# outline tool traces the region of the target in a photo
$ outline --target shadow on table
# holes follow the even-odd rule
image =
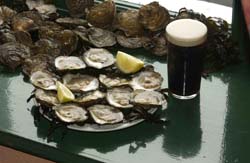
[[[74,153],[78,153],[83,151],[86,149],[94,149],[102,153],[107,153],[115,150],[120,147],[125,145],[129,145],[128,153],[132,154],[137,152],[141,148],[146,148],[148,143],[152,141],[162,134],[166,132],[167,128],[163,125],[159,124],[150,124],[143,122],[144,123],[129,128],[117,131],[98,133],[82,132],[69,130],[65,128],[59,128],[50,136],[49,141],[56,143],[57,148]],[[45,119],[41,117],[39,121],[35,120],[35,124],[37,127],[37,133],[38,137],[48,140],[48,134],[50,123]],[[37,110],[37,108],[32,108],[32,113],[35,119],[39,119],[35,116],[39,113],[35,113]],[[160,111],[156,114],[160,114],[166,116],[166,110]]]
[[[199,97],[195,99],[190,101],[180,101],[173,99],[170,100],[169,106],[167,110],[161,111],[157,113],[164,117],[168,116],[171,120],[170,124],[168,127],[158,124],[153,124],[143,123],[133,127],[118,131],[109,132],[103,133],[92,133],[86,132],[68,131],[67,129],[63,128],[56,130],[51,136],[49,141],[55,143],[58,148],[71,153],[79,153],[85,150],[89,149],[93,149],[99,152],[103,153],[107,153],[115,150],[123,146],[128,145],[128,153],[133,154],[137,152],[141,148],[147,148],[147,144],[153,141],[158,137],[163,137],[164,142],[162,148],[163,146],[164,151],[171,155],[177,156],[188,157],[192,157],[196,155],[199,151],[201,146],[201,142],[202,132],[200,126],[200,101]],[[34,124],[38,125],[37,126],[37,135],[42,138],[47,139],[48,132],[49,128],[49,122],[42,117],[39,122]],[[65,131],[68,132],[62,140],[62,136]],[[33,115],[35,115],[33,110]]]
[[[187,158],[196,156],[199,152],[201,148],[202,132],[202,130],[200,124],[201,123],[200,116],[200,96],[198,96],[198,97],[192,100],[185,101],[174,99],[175,98],[170,99],[170,102],[168,108],[168,115],[170,120],[171,118],[171,126],[170,124],[167,130],[164,134],[164,138],[163,149],[169,154],[174,157],[180,157]]]

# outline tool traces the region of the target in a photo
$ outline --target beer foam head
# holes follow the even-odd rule
[[[197,46],[205,42],[207,37],[207,27],[201,22],[196,20],[190,19],[178,19],[180,20],[176,20],[168,24],[166,28],[166,36],[169,42],[175,45],[185,47],[192,47]]]

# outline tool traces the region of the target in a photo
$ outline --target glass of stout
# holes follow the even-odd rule
[[[168,81],[169,89],[173,97],[180,99],[191,99],[196,97],[200,90],[201,79],[201,75],[203,67],[203,59],[205,51],[204,50],[204,45],[206,41],[207,35],[207,27],[201,22],[196,20],[190,19],[180,19],[172,22],[167,25],[166,30],[166,35],[168,42],[168,47],[169,51],[168,58]]]

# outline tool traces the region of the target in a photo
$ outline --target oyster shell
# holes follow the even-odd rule
[[[156,90],[160,89],[162,84],[163,80],[162,76],[158,73],[153,71],[146,70],[138,73],[132,80],[131,85],[134,90],[140,89],[147,90]]]
[[[62,121],[68,123],[78,122],[82,122],[88,119],[87,112],[84,108],[81,107],[76,104],[62,104],[60,105],[55,106],[51,109],[55,110],[55,113],[58,118]]]
[[[75,101],[75,102],[85,106],[86,105],[90,105],[90,104],[98,102],[98,101],[103,99],[106,95],[106,94],[98,90],[90,92],[88,92],[85,94],[81,95],[81,96],[76,98]]]
[[[69,10],[71,16],[73,17],[77,17],[77,18],[85,16],[85,10],[88,8],[92,7],[94,4],[94,0],[65,0],[66,5]]]
[[[107,28],[112,26],[116,13],[116,7],[114,2],[112,1],[114,0],[108,0],[96,5],[91,8],[87,13],[87,14],[86,18],[88,22],[92,25],[96,27],[103,28]]]
[[[83,58],[85,62],[89,67],[93,67],[99,69],[101,69],[105,67],[111,66],[115,61],[114,56],[110,52],[105,49],[99,48],[92,48],[85,52]]]
[[[133,90],[131,88],[127,87],[117,87],[115,88],[110,89],[107,91],[107,95],[106,98],[109,104],[115,107],[122,108],[130,108],[134,106],[131,103],[132,96],[132,92]]]
[[[2,45],[0,45],[0,63],[12,69],[13,70],[15,69],[22,64],[24,59],[30,56],[30,49],[26,46],[22,44],[14,42],[10,42]]]
[[[125,36],[123,33],[119,32],[117,33],[116,34],[116,38],[118,43],[123,47],[132,49],[139,48],[143,47],[143,46],[145,42],[150,40],[149,38],[141,36],[129,37]]]
[[[35,42],[34,47],[32,49],[34,54],[48,54],[53,57],[59,56],[61,53],[61,47],[60,43],[57,42],[53,40],[47,39],[39,39],[39,40]]]
[[[67,74],[63,76],[63,84],[67,86],[71,91],[78,92],[85,92],[93,90],[95,90],[99,87],[99,83],[98,79],[92,76],[80,74]]]
[[[93,118],[96,123],[101,124],[112,124],[117,123],[123,121],[123,117],[124,117],[121,111],[111,106],[105,105],[94,105],[86,109],[90,112],[91,117]]]
[[[45,71],[45,73],[52,64],[53,66],[52,62],[53,58],[47,54],[37,54],[37,55],[29,57],[25,59],[22,65],[22,69],[23,73],[29,76],[31,76],[32,73],[38,71]]]
[[[39,88],[46,90],[56,90],[57,86],[56,88],[56,83],[57,79],[53,77],[50,73],[41,71],[35,71],[37,72],[33,72],[30,77],[30,80],[33,85]]]
[[[167,41],[166,36],[165,38],[165,33],[161,33],[154,35],[152,38],[144,42],[143,47],[146,49],[151,51],[154,55],[159,56],[166,56],[168,54]]]
[[[15,32],[15,37],[17,42],[22,43],[24,45],[29,46],[27,47],[32,47],[33,45],[33,43],[30,33],[29,33],[25,31],[19,31]]]
[[[144,31],[143,27],[139,22],[139,11],[137,10],[125,10],[127,11],[123,11],[118,14],[116,20],[116,27],[124,32],[126,36],[138,36],[143,35]]]
[[[50,14],[56,13],[57,9],[56,9],[55,5],[47,3],[46,4],[44,0],[26,0],[26,5],[28,6],[29,10],[33,10],[34,9],[36,10],[41,14],[49,15]]]
[[[131,82],[127,79],[118,77],[108,77],[107,75],[101,74],[99,76],[99,81],[104,85],[109,88],[118,86],[127,85]]]
[[[4,23],[5,22],[9,22],[16,13],[17,12],[13,10],[8,7],[4,6],[0,6],[0,23],[1,21],[0,25]]]
[[[144,105],[162,106],[163,106],[167,104],[166,97],[165,99],[164,95],[159,92],[155,91],[149,91],[139,90],[134,92],[133,101],[134,103]]]
[[[97,28],[93,27],[88,29],[88,34],[89,42],[93,44],[96,47],[107,47],[112,46],[116,44],[116,38],[113,32],[107,31],[109,30],[104,30],[100,28]]]
[[[142,6],[139,10],[139,21],[143,26],[144,28],[149,30],[152,31],[158,31],[164,29],[165,29],[166,25],[170,22],[170,16],[167,9],[162,6],[157,2],[152,2],[152,3]]]
[[[71,70],[84,69],[86,66],[84,62],[78,57],[74,56],[60,56],[55,59],[55,67],[59,70]]]
[[[44,105],[49,107],[52,106],[59,105],[60,103],[57,98],[57,93],[54,91],[47,91],[40,89],[36,89],[35,93],[35,97],[38,102]]]

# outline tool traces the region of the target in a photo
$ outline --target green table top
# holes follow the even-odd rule
[[[33,89],[32,85],[24,81],[23,76],[20,72],[9,72],[0,66],[0,81],[1,85],[0,90],[0,144],[14,148],[28,153],[59,162],[106,162],[137,162],[150,163],[155,162],[159,163],[163,162],[180,163],[198,163],[202,162],[211,163],[225,162],[226,163],[237,162],[241,163],[250,162],[249,154],[250,140],[250,128],[249,124],[250,118],[250,113],[249,104],[250,98],[249,94],[250,90],[250,65],[242,63],[238,65],[229,67],[220,72],[214,74],[208,79],[203,79],[200,96],[194,100],[184,101],[177,100],[170,98],[167,110],[161,112],[162,117],[168,117],[171,121],[170,125],[166,127],[156,124],[142,123],[136,126],[123,130],[105,133],[92,133],[72,131],[68,131],[62,140],[62,136],[65,130],[61,129],[56,130],[49,140],[47,138],[48,130],[50,126],[49,122],[43,118],[36,122],[33,117],[35,110],[31,108],[34,104],[25,102]],[[167,66],[165,60],[161,61],[143,54],[143,51],[134,51],[132,54],[136,53],[147,62],[154,64],[157,70],[163,75],[164,79],[163,87],[167,87]]]
[[[163,117],[168,116],[172,123],[165,128],[158,124],[143,123],[131,128],[119,131],[104,133],[92,133],[69,131],[62,140],[62,135],[65,130],[61,129],[56,130],[49,141],[46,137],[48,133],[49,125],[48,121],[42,118],[39,122],[34,123],[34,118],[32,114],[34,110],[31,110],[33,103],[26,102],[33,88],[30,84],[23,81],[23,76],[19,73],[7,72],[1,68],[0,73],[0,94],[1,98],[0,105],[0,144],[12,147],[29,153],[60,162],[81,162],[85,160],[91,161],[96,160],[103,162],[145,162],[143,163],[162,162],[188,162],[192,163],[199,162],[249,162],[250,130],[249,123],[250,111],[249,107],[250,77],[250,66],[243,63],[239,65],[230,67],[221,72],[213,74],[210,79],[202,79],[202,85],[200,96],[194,100],[186,101],[180,101],[171,98],[167,109],[161,113]],[[164,86],[167,86],[167,64],[163,61],[158,61],[147,56],[142,58],[156,66],[157,70],[163,75],[165,80]]]

